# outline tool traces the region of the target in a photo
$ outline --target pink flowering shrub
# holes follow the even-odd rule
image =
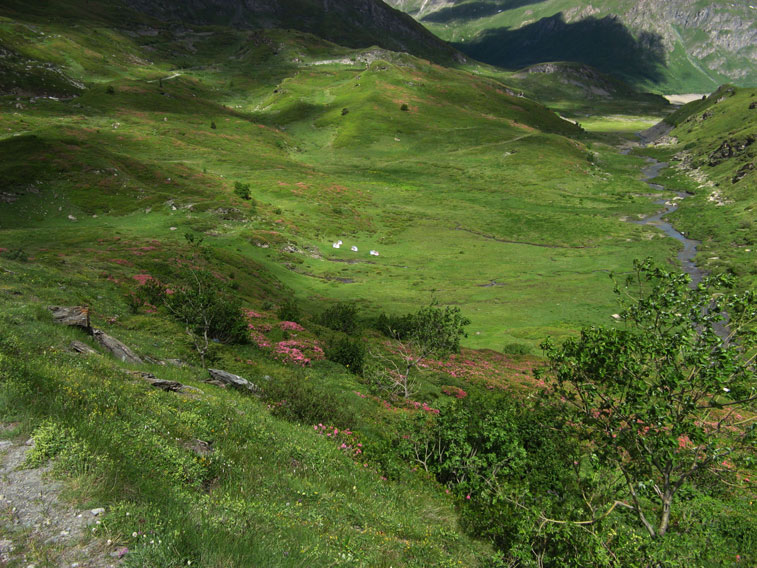
[[[281,321],[279,324],[280,329],[284,331],[295,331],[300,332],[306,330],[302,326],[295,322],[291,321]]]
[[[441,390],[445,394],[450,395],[448,396],[453,396],[459,399],[465,398],[468,393],[461,388],[453,386],[448,385],[446,386],[442,386]]]
[[[324,358],[324,353],[317,340],[313,339],[304,339],[300,340],[287,340],[278,342],[274,348],[274,357],[281,362],[304,366],[308,365],[313,360],[319,360]]]
[[[351,457],[356,458],[363,453],[363,445],[359,440],[356,434],[348,429],[340,430],[336,427],[332,426],[326,426],[322,423],[312,426],[317,434],[329,438],[336,443],[343,452]]]
[[[439,414],[441,410],[430,407],[427,403],[423,402],[423,403],[416,401],[408,400],[404,402],[406,402],[408,407],[417,410],[421,410],[428,413],[433,414]]]
[[[153,277],[149,274],[137,274],[131,277],[137,281],[140,286],[141,286],[145,285],[148,281],[153,280]]]

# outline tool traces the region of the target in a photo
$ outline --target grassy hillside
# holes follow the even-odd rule
[[[671,111],[668,101],[660,96],[638,91],[626,83],[586,65],[568,62],[558,62],[534,65],[516,72],[497,74],[510,85],[521,90],[525,95],[564,115],[582,120],[587,117],[606,117],[614,115],[645,116],[654,119]]]
[[[672,168],[666,170],[666,186],[693,193],[693,198],[685,200],[674,218],[674,222],[691,237],[703,241],[699,256],[700,264],[715,272],[729,270],[741,277],[744,284],[753,286],[757,279],[757,262],[754,257],[757,241],[757,227],[755,223],[757,176],[755,169],[757,130],[757,90],[724,86],[708,97],[685,105],[667,119],[674,127],[666,144],[651,151],[656,155],[671,162]]]
[[[616,489],[616,472],[586,455],[553,404],[542,404],[545,383],[532,372],[543,365],[534,347],[547,336],[575,337],[582,326],[610,323],[617,308],[608,272],[626,273],[639,256],[675,263],[676,242],[628,220],[656,210],[639,175],[642,157],[620,154],[610,145],[631,135],[631,115],[582,121],[588,131],[521,95],[496,72],[471,73],[375,47],[354,50],[299,31],[174,24],[114,9],[109,3],[71,1],[42,6],[5,3],[0,9],[0,76],[5,77],[0,105],[0,436],[19,445],[33,436],[32,466],[53,460],[54,473],[67,480],[68,499],[78,507],[107,508],[91,536],[107,562],[121,551],[126,568],[261,566],[388,566],[619,565],[675,559],[677,566],[717,564],[725,556],[753,562],[751,456],[736,452],[732,464],[698,479],[675,510],[673,536],[662,543],[649,539],[627,509],[594,526],[543,523],[540,515],[581,520]],[[411,397],[393,395],[386,386],[409,355],[396,328],[434,298],[441,309],[457,305],[470,320],[460,354],[422,357],[411,375]],[[174,298],[207,283],[238,336],[211,334],[201,357],[196,322],[182,320]],[[50,305],[86,305],[93,325],[129,345],[144,362],[126,365],[107,355],[88,333],[51,323]],[[10,567],[62,563],[60,546],[15,523],[11,514],[0,517],[1,534],[15,546]],[[254,395],[210,384],[206,364],[241,375],[260,387]],[[359,311],[360,328],[346,331],[323,313],[347,300]],[[181,384],[168,393],[150,386],[144,373]],[[90,356],[71,352],[74,339],[96,350]],[[655,496],[649,490],[640,498],[653,509]]]
[[[674,245],[620,219],[652,209],[637,178],[637,158],[618,156],[602,145],[589,149],[578,128],[529,100],[510,95],[502,83],[378,50],[352,52],[306,35],[281,31],[242,32],[221,28],[177,29],[154,22],[123,32],[104,25],[60,25],[38,16],[2,21],[3,40],[18,56],[52,62],[63,75],[88,86],[76,100],[5,98],[2,120],[3,171],[9,203],[1,212],[2,248],[24,247],[30,256],[74,255],[90,262],[90,244],[106,234],[121,234],[124,240],[182,242],[186,231],[206,234],[206,242],[238,268],[252,266],[313,306],[325,298],[361,300],[367,307],[405,313],[433,298],[461,305],[474,321],[469,346],[497,347],[516,339],[537,343],[546,332],[571,333],[583,323],[604,320],[612,306],[608,271],[625,271],[635,257],[672,258]],[[152,268],[160,254],[127,257],[121,265],[104,255],[99,265],[118,279]],[[234,195],[234,182],[250,183],[254,204]],[[243,294],[263,296],[251,282],[240,289]],[[348,245],[336,251],[330,244],[340,238]]]
[[[755,52],[754,9],[745,3],[717,2],[655,1],[634,2],[623,0],[577,3],[563,0],[529,1],[494,0],[474,0],[415,2],[392,0],[391,4],[412,14],[432,31],[478,60],[512,69],[540,63],[566,60],[587,64],[631,82],[642,89],[665,93],[700,92],[708,93],[724,82],[751,85],[755,84]]]
[[[406,468],[382,468],[383,448],[408,410],[389,410],[371,398],[359,398],[354,391],[366,389],[344,368],[326,362],[308,369],[278,363],[251,346],[219,347],[213,364],[237,372],[266,387],[266,400],[202,382],[208,373],[197,366],[125,365],[103,354],[85,356],[69,351],[72,339],[97,347],[83,332],[53,324],[46,305],[78,301],[93,304],[92,323],[127,342],[140,356],[192,358],[181,328],[163,315],[127,312],[122,294],[107,281],[84,272],[63,274],[34,262],[3,261],[0,354],[0,439],[23,440],[33,433],[36,443],[31,459],[38,465],[56,457],[55,473],[66,480],[79,508],[107,507],[107,512],[84,542],[99,542],[88,562],[116,562],[110,552],[122,550],[122,565],[131,567],[220,566],[480,566],[493,554],[489,547],[466,536],[459,526],[454,502],[438,485]],[[61,546],[36,539],[36,532],[0,518],[6,565],[60,565]],[[181,393],[157,390],[133,374],[135,368],[186,385]],[[329,433],[312,429],[319,421],[330,427]],[[341,436],[330,439],[334,428],[346,430]]]

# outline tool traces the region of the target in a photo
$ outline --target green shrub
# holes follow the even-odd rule
[[[337,393],[330,392],[315,384],[306,377],[300,376],[290,376],[269,382],[264,391],[264,396],[272,410],[273,414],[294,422],[310,426],[321,423],[344,427],[355,425],[355,415],[353,410],[344,404],[344,398]]]
[[[0,255],[4,258],[21,262],[28,262],[28,255],[23,249],[19,248],[17,249],[9,250],[2,253]]]
[[[329,360],[343,365],[353,373],[358,375],[362,374],[366,350],[364,344],[361,339],[351,339],[347,337],[342,337],[332,342],[326,349],[325,354]]]
[[[344,303],[340,302],[328,308],[316,318],[316,323],[333,330],[342,332],[350,335],[359,331],[360,327],[358,318],[359,308],[353,303]]]
[[[409,111],[409,106],[405,103],[403,103],[400,108],[400,110],[405,112]]]
[[[387,337],[399,339],[404,339],[410,336],[413,328],[413,318],[412,314],[408,314],[401,316],[388,315],[383,313],[375,321],[374,328]]]
[[[139,295],[147,302],[156,306],[162,304],[166,296],[166,287],[158,280],[154,278],[145,281],[145,282],[139,289]]]
[[[250,183],[242,183],[238,181],[234,185],[234,193],[239,197],[245,200],[250,200],[251,198]]]
[[[511,355],[526,355],[531,354],[531,348],[526,344],[515,342],[506,344],[503,348],[503,353]]]
[[[211,340],[223,343],[247,343],[249,339],[247,323],[238,298],[225,296],[218,279],[208,270],[192,270],[188,272],[187,285],[178,288],[171,294],[166,294],[164,304],[169,312],[178,320],[184,324],[191,335],[195,347],[203,363],[211,350]]]
[[[280,305],[277,311],[277,315],[280,320],[285,321],[299,322],[301,318],[301,312],[297,302],[293,299],[289,299]]]
[[[27,454],[24,466],[30,468],[39,467],[56,456],[73,442],[73,433],[67,428],[50,420],[46,420],[40,426],[36,428],[32,435],[34,444]]]

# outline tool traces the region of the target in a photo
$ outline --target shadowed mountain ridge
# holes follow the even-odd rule
[[[122,0],[122,3],[137,11],[165,20],[172,20],[195,24],[209,24],[230,25],[241,28],[290,28],[311,33],[347,47],[361,48],[376,45],[395,51],[404,51],[438,62],[448,62],[463,56],[408,16],[379,0],[189,0]]]

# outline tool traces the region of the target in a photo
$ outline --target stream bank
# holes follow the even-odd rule
[[[675,193],[675,197],[671,199],[663,197],[653,202],[663,206],[662,210],[633,222],[640,225],[647,225],[655,227],[664,232],[667,236],[676,240],[683,245],[677,256],[683,270],[692,277],[692,285],[697,285],[708,273],[697,267],[694,261],[700,241],[688,238],[665,219],[669,214],[677,210],[680,202],[690,196],[689,193],[673,191],[653,181],[668,164],[650,157],[646,158],[648,164],[642,171],[643,180],[655,193],[666,192]]]
[[[661,162],[651,157],[647,157],[646,160],[648,165],[642,169],[642,179],[650,188],[654,192],[652,197],[659,197],[661,192],[668,192],[676,195],[671,198],[661,197],[653,202],[663,206],[662,210],[631,222],[636,224],[653,226],[664,232],[667,236],[676,240],[683,245],[677,256],[682,268],[692,278],[692,286],[697,285],[709,273],[697,267],[694,261],[700,241],[688,238],[681,232],[676,229],[665,218],[678,209],[680,202],[690,196],[690,194],[669,189],[660,184],[653,182],[668,165],[668,162]],[[661,122],[651,128],[638,133],[639,143],[643,146],[647,146],[670,132],[673,127],[665,122]],[[621,149],[621,153],[627,154],[631,151],[631,146],[626,146]]]

